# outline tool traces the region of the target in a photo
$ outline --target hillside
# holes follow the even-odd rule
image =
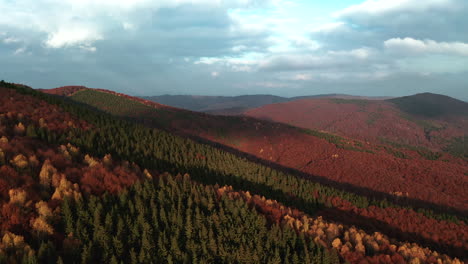
[[[173,176],[168,173],[158,173],[156,169],[176,171],[184,165],[174,163],[182,157],[175,151],[186,144],[182,139],[159,132],[116,120],[73,104],[40,94],[32,90],[5,83],[0,83],[0,236],[0,263],[147,263],[155,261],[205,263],[219,262],[224,263],[254,261],[263,263],[292,261],[297,262],[340,263],[340,258],[337,253],[313,242],[311,237],[298,235],[292,227],[267,224],[269,220],[264,213],[252,209],[254,204],[262,202],[234,196],[235,192],[230,188],[198,183],[191,180],[189,174]],[[165,145],[172,150],[169,160],[163,161],[161,156],[157,159],[145,159],[137,149],[125,154],[129,147],[124,142],[140,133],[150,135],[150,139],[136,136],[131,142],[140,149],[148,143]],[[201,146],[183,154],[192,159]],[[265,204],[262,208],[276,210],[272,205]],[[213,158],[213,153],[204,150],[208,158]],[[141,168],[145,162],[152,170]],[[122,158],[132,156],[132,163]],[[203,174],[211,175],[200,168]]]
[[[245,115],[258,118],[285,123],[300,127],[326,131],[376,144],[387,144],[402,149],[413,149],[421,151],[425,148],[435,151],[446,150],[453,153],[457,152],[457,156],[465,156],[459,151],[452,151],[453,142],[458,141],[468,134],[468,119],[465,115],[467,103],[443,96],[430,96],[431,100],[418,100],[419,96],[405,97],[383,101],[379,100],[317,99],[309,99],[269,105],[247,111]],[[425,116],[418,115],[413,111],[417,109],[429,109]],[[438,101],[438,106],[430,103]],[[441,114],[434,117],[434,113]]]
[[[387,200],[368,198],[255,163],[227,152],[155,129],[120,120],[62,98],[41,94],[30,89],[2,83],[0,87],[1,139],[1,166],[2,194],[0,261],[10,263],[23,261],[47,263],[54,262],[115,262],[119,259],[128,262],[147,262],[154,258],[179,262],[239,262],[255,260],[259,262],[324,263],[336,263],[346,260],[352,263],[367,262],[383,263],[428,262],[460,263],[443,253],[465,258],[467,235],[466,221],[450,214],[409,206],[402,207]],[[129,98],[105,93],[126,100]]]
[[[465,210],[465,205],[459,198],[467,196],[462,187],[464,174],[467,170],[467,163],[449,156],[423,149],[404,150],[397,147],[376,145],[315,131],[307,131],[276,123],[267,122],[247,117],[215,116],[157,105],[153,106],[149,103],[133,106],[140,100],[110,92],[87,89],[75,94],[71,98],[76,101],[88,104],[110,113],[142,122],[147,125],[210,142],[219,143],[265,161],[291,168],[325,179],[351,184],[357,188],[362,187],[386,193],[407,193],[411,197],[426,201],[453,206]],[[332,99],[340,102],[345,99]]]

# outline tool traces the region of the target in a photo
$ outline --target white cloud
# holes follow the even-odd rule
[[[353,5],[338,12],[333,15],[336,17],[350,17],[352,18],[358,16],[367,15],[378,16],[383,15],[387,15],[392,13],[411,12],[424,12],[430,9],[447,9],[454,8],[455,0],[423,0],[425,1],[417,0],[367,0],[361,4]]]
[[[150,19],[154,12],[162,8],[174,8],[184,5],[202,6],[212,8],[218,8],[226,11],[231,8],[247,8],[275,3],[275,0],[161,0],[157,1],[145,0],[22,0],[8,1],[0,0],[0,9],[3,13],[0,17],[0,27],[4,26],[11,29],[28,30],[34,33],[46,33],[42,40],[47,48],[61,48],[75,46],[88,50],[95,50],[93,43],[104,38],[118,27],[127,31],[134,30],[141,24],[146,25],[145,19]]]
[[[352,57],[357,59],[364,60],[369,58],[377,52],[373,49],[365,47],[361,48],[360,48],[347,51],[329,51],[328,53],[332,55],[346,57]]]
[[[92,29],[83,27],[77,27],[73,28],[62,27],[58,31],[51,33],[49,37],[45,43],[48,47],[55,48],[60,48],[70,46],[78,45],[86,47],[90,47],[92,42],[102,39],[101,35]]]
[[[224,57],[220,58],[216,57],[203,57],[193,63],[198,64],[213,65],[215,64],[226,67],[229,70],[235,72],[250,72],[255,70],[258,65],[262,60],[265,56],[263,54],[253,53],[248,53],[236,58],[234,57]]]
[[[460,42],[437,42],[433,40],[419,40],[411,38],[392,38],[384,42],[384,47],[388,50],[392,52],[404,53],[411,54],[438,54],[455,55],[468,56],[468,44]]]

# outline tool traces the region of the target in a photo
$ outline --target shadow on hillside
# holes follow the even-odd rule
[[[357,186],[349,183],[338,182],[325,177],[309,174],[293,168],[288,167],[266,160],[257,157],[251,154],[243,152],[231,147],[215,142],[210,141],[199,137],[179,133],[175,133],[181,136],[188,137],[200,143],[210,145],[236,155],[247,159],[250,161],[264,165],[286,173],[298,176],[327,186],[365,196],[371,199],[386,199],[386,200],[402,207],[409,206],[417,208],[429,209],[437,213],[442,214],[446,213],[455,215],[461,217],[468,217],[468,210],[460,210],[456,208],[443,205],[436,204],[418,199],[406,197],[398,197],[387,193],[374,190],[364,187]],[[167,132],[174,133],[173,131],[169,131]]]
[[[343,223],[347,225],[354,225],[370,233],[378,231],[388,236],[399,240],[418,243],[419,245],[433,249],[443,253],[462,258],[466,258],[465,251],[461,248],[427,239],[416,233],[407,233],[382,221],[366,217],[350,212],[341,211],[335,208],[326,208],[314,201],[307,201],[271,187],[267,185],[253,182],[230,174],[226,175],[218,171],[209,169],[205,167],[193,166],[182,166],[163,160],[160,159],[148,161],[148,164],[139,164],[144,165],[157,164],[157,168],[174,174],[188,172],[193,180],[205,184],[210,184],[231,185],[237,190],[245,190],[268,198],[276,200],[287,206],[298,209],[310,215],[316,215],[318,211],[324,212],[325,219]],[[414,199],[406,198],[397,198],[388,194],[349,184],[333,181],[324,177],[312,175],[268,161],[259,158],[255,156],[224,145],[201,138],[189,135],[169,131],[165,128],[156,126],[140,120],[140,123],[170,132],[171,133],[190,138],[200,143],[210,145],[254,162],[288,173],[332,187],[339,189],[373,198],[385,199],[401,206],[410,205],[418,207],[431,209],[438,213],[449,213],[461,216],[466,216],[466,212]],[[77,103],[102,113],[104,112],[88,105]],[[125,118],[124,119],[136,121],[135,119]],[[132,161],[131,157],[127,160]],[[88,150],[92,152],[97,150]]]
[[[131,121],[135,121],[146,126],[160,129],[169,133],[177,135],[182,137],[189,138],[199,143],[209,145],[246,159],[253,162],[258,163],[271,168],[325,185],[330,187],[360,195],[365,196],[369,199],[385,199],[392,203],[403,207],[407,206],[432,210],[434,212],[440,214],[451,214],[459,217],[468,218],[468,210],[462,210],[452,207],[433,203],[418,199],[406,197],[398,197],[384,192],[378,191],[365,187],[358,186],[353,184],[334,181],[322,176],[314,175],[270,161],[259,158],[256,156],[219,143],[215,142],[196,136],[168,129],[166,125],[171,122],[168,120],[154,120],[150,118],[145,118],[146,114],[142,116],[124,117],[120,116],[120,118]],[[91,109],[98,112],[109,114],[95,107],[82,103],[77,102],[70,99],[61,97],[70,103],[74,103]]]
[[[463,259],[467,258],[464,248],[438,242],[424,237],[417,233],[410,232],[406,232],[385,222],[375,219],[359,215],[353,212],[343,211],[336,208],[327,208],[313,201],[307,201],[301,198],[292,196],[288,194],[264,184],[258,183],[243,179],[231,174],[227,175],[214,170],[209,170],[204,167],[193,166],[185,168],[190,175],[192,180],[203,184],[212,185],[216,184],[233,186],[236,191],[241,190],[248,191],[253,194],[267,197],[269,199],[276,200],[286,206],[297,209],[309,215],[313,216],[321,215],[325,220],[343,224],[349,226],[353,225],[365,231],[371,235],[375,232],[379,232],[386,235],[390,238],[403,242],[416,243],[422,247],[428,247],[433,250],[446,254],[452,257],[457,257]],[[167,166],[175,167],[166,161],[157,161],[166,163]]]

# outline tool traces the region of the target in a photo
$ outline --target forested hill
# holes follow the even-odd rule
[[[406,113],[418,116],[433,118],[437,118],[455,116],[463,116],[468,117],[468,103],[463,101],[452,98],[451,97],[438,94],[428,93],[423,93],[415,95],[395,98],[388,100],[393,103],[399,108]]]
[[[0,263],[253,263],[337,263],[341,262],[396,263],[418,262],[435,263],[461,263],[457,258],[465,259],[467,235],[466,221],[463,217],[362,196],[327,186],[264,166],[215,148],[156,129],[116,118],[60,97],[43,94],[26,87],[0,82],[0,89],[0,236]]]
[[[446,209],[452,207],[462,210],[468,209],[464,200],[468,199],[463,183],[468,166],[468,161],[462,160],[449,154],[425,148],[412,148],[396,144],[392,141],[383,145],[328,133],[322,130],[302,129],[292,126],[244,116],[218,116],[169,107],[126,95],[104,90],[87,89],[71,94],[70,99],[96,108],[111,114],[144,124],[147,126],[161,129],[207,143],[245,154],[263,162],[299,171],[309,178],[365,195],[399,201],[404,197],[409,197],[420,206],[425,202],[429,202],[428,208],[433,208],[433,204],[440,205]],[[334,101],[328,104],[348,105],[341,102],[361,102],[361,100],[335,99],[325,99]],[[357,123],[357,119],[346,118],[347,122]],[[385,122],[378,122],[382,127],[389,129]],[[357,117],[360,112],[356,110],[356,106],[351,104]],[[326,115],[312,115],[326,120]],[[283,111],[286,115],[289,111]]]

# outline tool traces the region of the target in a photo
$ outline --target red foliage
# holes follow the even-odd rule
[[[10,231],[17,234],[25,231],[29,229],[29,222],[31,215],[27,213],[25,209],[15,204],[6,203],[2,207],[0,220],[0,230],[5,231]]]
[[[91,126],[84,121],[73,117],[56,106],[51,105],[40,99],[27,95],[18,94],[14,90],[2,88],[0,88],[0,113],[11,113],[12,118],[19,119],[26,119],[31,120],[36,127],[40,127],[40,119],[43,118],[43,122],[47,127],[50,130],[62,132],[71,126],[74,126],[82,129],[86,129]]]
[[[8,200],[9,198],[8,191],[16,186],[19,179],[19,175],[18,174],[14,169],[9,166],[4,165],[0,167],[0,204],[4,201]]]
[[[442,245],[451,246],[456,249],[451,250],[459,255],[463,255],[463,251],[468,252],[468,227],[463,223],[456,224],[452,222],[444,221],[439,221],[425,216],[412,210],[394,208],[390,207],[386,208],[371,206],[367,208],[357,208],[346,201],[334,196],[333,201],[334,208],[321,210],[319,214],[337,221],[343,221],[347,224],[351,224],[372,230],[381,232],[401,240],[409,240],[416,241],[423,245],[428,243],[433,244],[436,248]]]
[[[99,195],[107,191],[113,193],[119,193],[122,189],[131,185],[141,178],[134,173],[129,171],[126,169],[119,166],[112,171],[110,171],[105,168],[100,164],[99,164],[90,168],[84,169],[84,173],[82,178],[80,180],[80,185],[84,191],[90,193],[94,194]]]
[[[60,87],[51,89],[46,89],[40,90],[46,93],[58,95],[63,96],[70,96],[77,92],[78,91],[85,89],[87,89],[86,87],[82,86],[62,86],[64,87]]]
[[[431,138],[440,137],[446,138],[463,136],[468,128],[468,120],[460,117],[456,117],[433,119],[427,121],[443,128],[443,129],[431,131],[428,138],[424,127],[416,123],[404,118],[405,114],[398,109],[393,103],[385,101],[375,100],[362,101],[362,103],[345,103],[346,101],[339,103],[334,102],[329,99],[304,99],[283,103],[267,105],[247,111],[246,115],[258,118],[276,121],[310,129],[320,130],[324,130],[341,135],[370,142],[379,143],[379,138],[385,138],[392,141],[431,148],[440,150],[444,142],[429,139]]]

